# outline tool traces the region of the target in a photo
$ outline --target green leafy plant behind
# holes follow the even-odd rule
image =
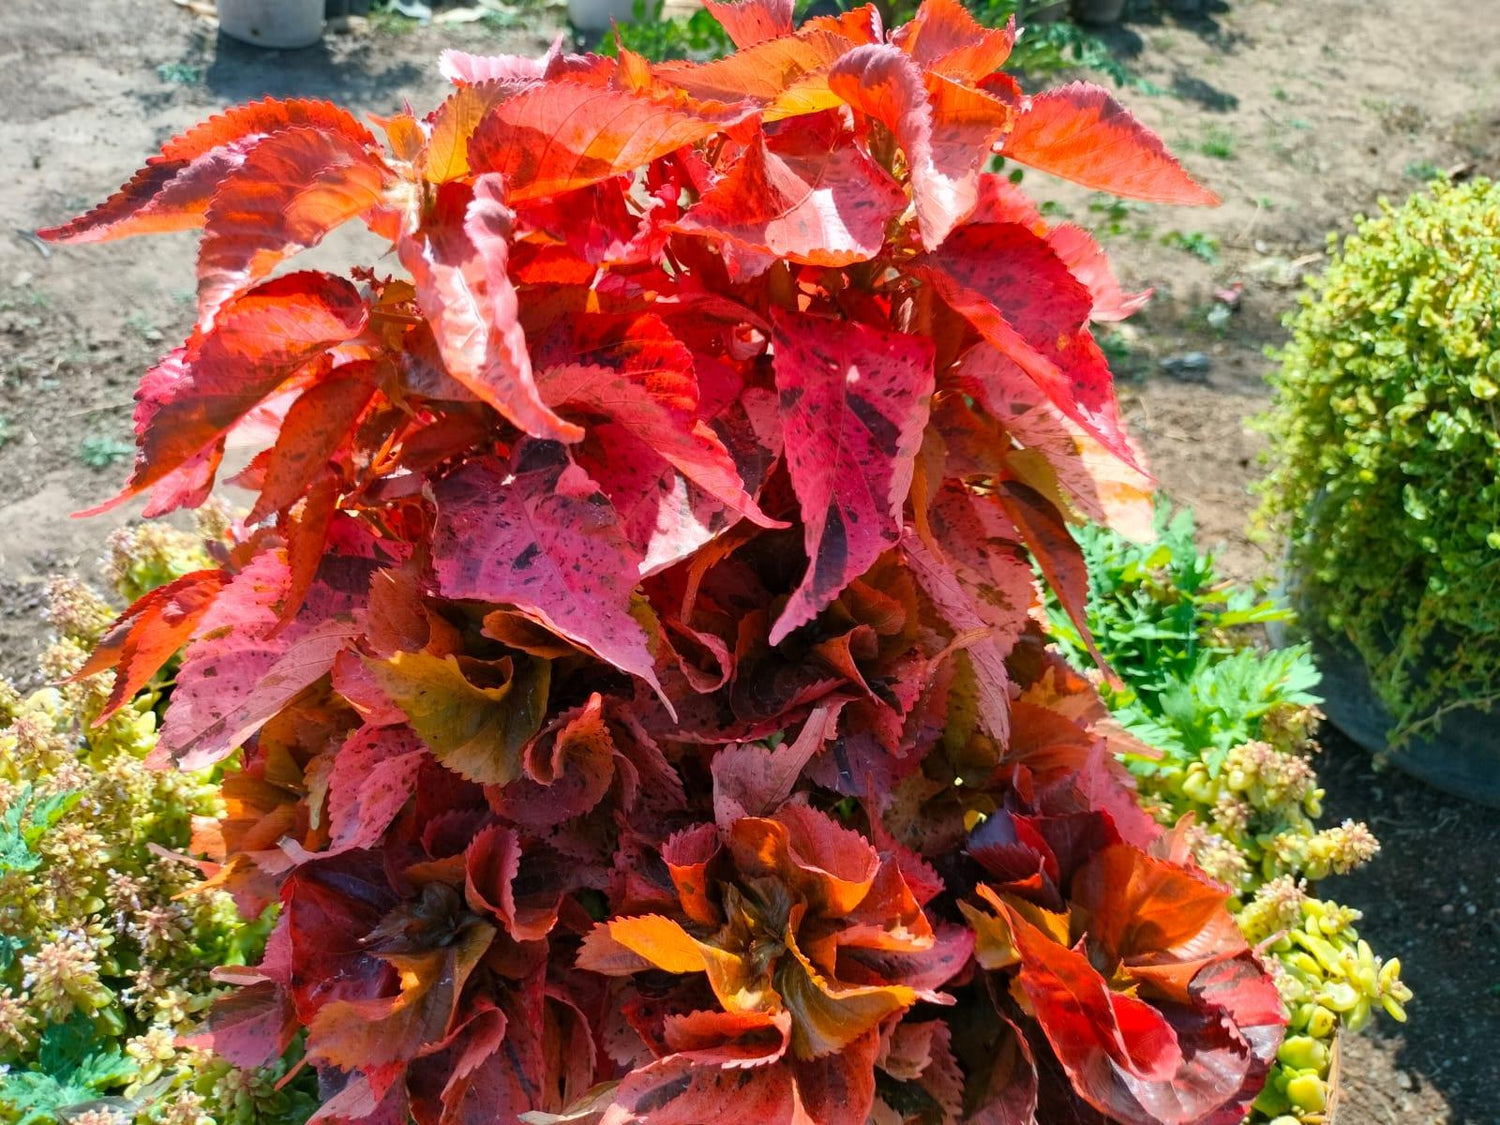
[[[1351,870],[1374,857],[1379,845],[1363,823],[1318,828],[1323,792],[1312,767],[1319,676],[1306,646],[1270,651],[1258,643],[1260,626],[1293,620],[1285,604],[1220,578],[1212,555],[1198,551],[1191,512],[1158,506],[1153,540],[1141,544],[1091,524],[1075,531],[1089,569],[1090,591],[1086,620],[1101,653],[1120,680],[1119,688],[1100,688],[1117,721],[1142,744],[1121,756],[1137,778],[1143,799],[1162,825],[1175,825],[1202,867],[1234,890],[1236,919],[1248,940],[1268,948],[1289,1018],[1288,1036],[1252,1114],[1252,1121],[1321,1123],[1328,1103],[1334,1037],[1340,1028],[1358,1032],[1380,1008],[1401,1021],[1410,992],[1400,979],[1400,960],[1381,961],[1354,928],[1360,912],[1314,895],[1311,883]],[[1078,629],[1058,605],[1048,606],[1049,632],[1077,668],[1089,668],[1090,659]]]
[[[1162,91],[1132,73],[1115,58],[1102,38],[1066,20],[1029,23],[1030,13],[1040,5],[1024,0],[979,0],[965,5],[977,21],[989,27],[1001,27],[1014,16],[1024,29],[1016,44],[1011,64],[1015,70],[1037,75],[1072,69],[1093,71],[1106,75],[1117,85],[1153,95]],[[694,12],[690,17],[663,19],[663,0],[634,0],[632,21],[606,36],[600,48],[603,54],[616,55],[622,47],[653,61],[684,59],[702,61],[727,55],[734,46],[723,29],[705,8]],[[904,0],[887,5],[886,24],[891,27],[909,20],[917,9],[916,3]],[[811,6],[805,2],[798,4],[799,14]]]
[[[51,616],[59,635],[41,659],[40,678],[53,684],[25,696],[0,680],[0,1122],[4,1125],[276,1125],[305,1120],[313,1106],[308,1081],[277,1092],[281,1071],[243,1072],[178,1040],[195,1030],[219,988],[208,976],[214,965],[243,965],[259,954],[270,921],[243,924],[227,894],[197,888],[202,876],[179,855],[189,845],[193,818],[223,814],[214,774],[153,770],[144,761],[156,743],[158,707],[176,663],[118,713],[94,727],[112,685],[109,674],[66,683],[113,618],[113,609],[77,582],[60,580],[52,587]],[[118,592],[131,598],[208,563],[201,537],[154,526],[121,532],[112,539],[109,559]],[[223,533],[224,518],[210,508],[201,524],[212,538]]]
[[[1289,325],[1293,336],[1272,379],[1276,402],[1260,424],[1272,439],[1260,517],[1289,541],[1288,565],[1309,625],[1350,644],[1369,670],[1375,689],[1395,719],[1397,744],[1459,706],[1489,709],[1500,697],[1500,316],[1500,186],[1482,179],[1459,185],[1441,182],[1397,208],[1383,202],[1378,216],[1360,219],[1342,246],[1330,235],[1328,268],[1311,283]]]

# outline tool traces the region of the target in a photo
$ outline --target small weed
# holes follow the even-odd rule
[[[12,424],[10,418],[5,415],[0,415],[0,449],[4,448],[11,438],[12,434]]]
[[[1272,96],[1277,100],[1283,102],[1288,102],[1292,99],[1290,93],[1284,88],[1278,85],[1272,88]]]
[[[1199,144],[1199,149],[1204,155],[1217,159],[1225,160],[1232,159],[1235,153],[1236,139],[1234,135],[1228,131],[1220,128],[1211,128]]]
[[[202,67],[179,63],[163,63],[156,67],[157,76],[163,82],[176,85],[195,85],[201,82],[203,75]]]
[[[1270,196],[1258,196],[1255,201],[1258,208],[1264,210],[1271,211],[1276,209],[1276,203]]]
[[[1426,182],[1446,177],[1446,173],[1429,161],[1424,160],[1408,163],[1404,170],[1404,175],[1408,177],[1419,181]]]
[[[369,28],[375,33],[397,36],[409,34],[419,26],[420,22],[399,12],[390,2],[372,6],[367,18]]]
[[[1090,224],[1100,231],[1112,236],[1118,236],[1127,232],[1128,228],[1127,224],[1132,215],[1147,210],[1145,205],[1132,202],[1127,202],[1116,197],[1100,193],[1093,195],[1088,204],[1088,210],[1099,218]]]
[[[1216,237],[1200,231],[1185,232],[1171,231],[1162,237],[1163,244],[1189,253],[1210,265],[1218,264],[1220,253],[1220,242]]]
[[[112,435],[96,435],[86,436],[80,447],[78,456],[84,465],[96,470],[107,469],[120,461],[133,456],[135,446]]]
[[[148,342],[156,342],[162,339],[162,333],[148,315],[138,310],[127,314],[124,320],[124,327]]]
[[[1067,221],[1070,217],[1064,205],[1055,200],[1044,200],[1039,205],[1038,210],[1045,217]]]
[[[46,294],[34,286],[28,284],[13,287],[9,292],[0,297],[0,311],[10,312],[28,310],[38,310],[46,308],[49,302]]]
[[[1096,339],[1107,360],[1110,369],[1117,379],[1138,379],[1144,375],[1148,367],[1148,358],[1134,349],[1123,332],[1117,330],[1100,334]]]

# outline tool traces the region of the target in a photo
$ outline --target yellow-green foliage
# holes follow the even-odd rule
[[[178,855],[188,844],[192,817],[220,812],[212,776],[146,769],[144,759],[156,741],[155,696],[145,693],[99,728],[91,725],[110,689],[109,673],[75,684],[56,683],[75,670],[114,614],[111,608],[77,582],[63,581],[53,584],[51,617],[59,635],[42,660],[43,677],[54,684],[24,697],[0,680],[0,1123],[16,1125],[160,1123],[166,1125],[245,1124],[292,1120],[296,1107],[273,1087],[275,1074],[246,1074],[174,1042],[201,1018],[215,991],[209,969],[255,958],[266,927],[241,923],[227,895],[193,890],[201,878],[195,865]],[[132,595],[208,563],[199,538],[157,527],[122,533],[110,545],[118,588]]]
[[[1271,437],[1270,473],[1264,484],[1264,515],[1289,537],[1292,569],[1299,575],[1309,614],[1358,649],[1403,738],[1454,704],[1487,707],[1500,698],[1500,184],[1479,180],[1460,185],[1439,184],[1396,209],[1383,203],[1378,217],[1360,219],[1342,246],[1330,238],[1330,262],[1288,322],[1293,337],[1272,380],[1276,403],[1260,424]]]

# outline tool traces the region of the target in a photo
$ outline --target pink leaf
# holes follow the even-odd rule
[[[736,47],[743,49],[764,41],[791,34],[793,27],[793,0],[705,0],[704,6],[725,30]]]
[[[605,661],[658,687],[646,632],[630,612],[640,560],[623,535],[616,515],[596,484],[553,443],[523,443],[509,468],[491,459],[474,459],[433,487],[438,513],[433,535],[433,566],[443,596],[514,605],[562,636],[586,647]]]
[[[989,151],[1006,126],[1011,113],[1003,103],[985,93],[934,74],[927,74],[908,56],[892,45],[869,45],[855,48],[835,63],[827,79],[833,92],[856,109],[888,127],[906,154],[922,242],[928,248],[937,248],[977,203],[979,178]]]
[[[472,196],[462,184],[442,185],[435,192],[436,221],[430,230],[425,229],[399,239],[398,254],[415,281],[418,304],[429,322],[449,374],[528,435],[576,442],[583,430],[557,417],[541,400],[534,381],[524,332],[517,318],[518,301],[507,271],[512,217],[502,201],[502,187],[498,177],[482,176],[474,184]]]

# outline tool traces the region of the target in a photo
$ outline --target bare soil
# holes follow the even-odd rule
[[[1026,185],[1065,215],[1102,232],[1127,283],[1156,288],[1156,299],[1112,341],[1128,416],[1166,490],[1195,509],[1205,541],[1220,544],[1227,568],[1239,578],[1265,578],[1276,550],[1246,537],[1260,439],[1244,423],[1267,404],[1263,379],[1302,276],[1318,268],[1328,231],[1347,231],[1353,214],[1417,189],[1432,171],[1500,175],[1500,28],[1495,0],[1210,0],[1210,15],[1186,22],[1140,10],[1109,38],[1116,55],[1161,94],[1127,88],[1119,93],[1226,202],[1216,211],[1124,206],[1033,174]],[[444,87],[434,65],[439,49],[536,51],[555,34],[555,16],[538,8],[503,34],[470,25],[337,32],[305,52],[266,52],[218,38],[210,23],[165,0],[11,0],[0,20],[0,376],[0,673],[25,678],[40,640],[41,585],[51,573],[94,572],[107,530],[133,516],[130,508],[87,522],[68,517],[117,489],[126,464],[93,469],[84,460],[128,440],[130,396],[139,373],[188,328],[193,289],[191,235],[44,251],[26,232],[65,218],[111,192],[163,139],[223,106],[268,94],[329,97],[368,114],[433,105]],[[1330,817],[1367,818],[1386,844],[1369,869],[1324,889],[1367,912],[1363,932],[1382,954],[1400,955],[1417,998],[1404,1029],[1387,1023],[1345,1045],[1342,1125],[1494,1125],[1500,1111],[1500,814],[1440,795],[1398,775],[1374,773],[1366,756],[1329,731],[1323,765]],[[1226,323],[1210,320],[1216,292],[1237,287],[1241,295]]]

